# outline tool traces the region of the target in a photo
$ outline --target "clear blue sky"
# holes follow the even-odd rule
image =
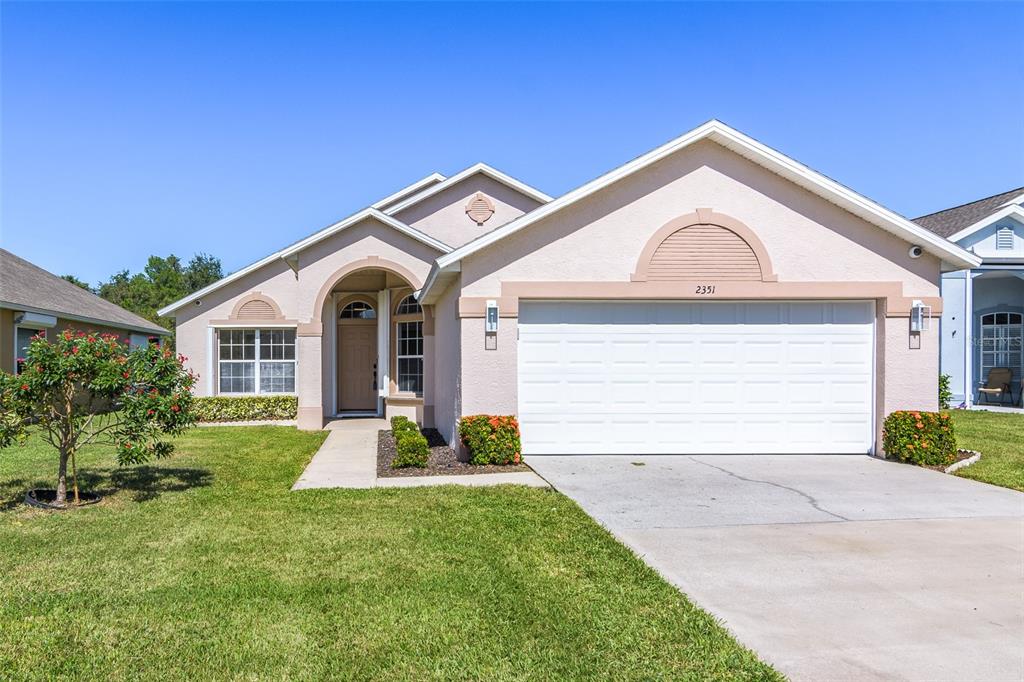
[[[909,217],[1024,185],[1024,4],[443,4],[197,3],[4,3],[2,7],[2,245],[58,274],[72,273],[94,284],[120,269],[139,270],[149,254],[213,253],[231,272],[435,170],[448,175],[483,160],[551,194],[560,194],[707,120],[716,117]]]

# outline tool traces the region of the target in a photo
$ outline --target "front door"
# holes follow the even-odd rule
[[[376,365],[377,361],[377,329],[375,320],[348,320],[338,326],[339,339],[338,378],[340,411],[377,411]]]

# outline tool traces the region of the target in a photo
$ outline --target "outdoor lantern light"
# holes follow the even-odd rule
[[[923,331],[927,331],[930,327],[931,311],[931,307],[924,304],[919,300],[914,300],[911,307],[910,324],[910,331],[913,333],[919,333]]]
[[[486,305],[485,332],[490,333],[496,333],[498,329],[498,320],[499,318],[497,300],[487,300]]]

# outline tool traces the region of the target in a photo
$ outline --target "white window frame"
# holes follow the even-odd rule
[[[424,372],[424,356],[422,352],[424,343],[423,326],[423,318],[416,320],[400,320],[395,322],[395,360],[396,360],[394,373],[396,390],[399,395],[414,395],[418,397],[422,396],[423,392]],[[421,389],[419,392],[402,390],[400,384],[401,376],[400,369],[402,359],[420,359],[420,373],[419,371]],[[419,344],[421,351],[419,354],[401,354],[402,336],[399,331],[402,324],[420,324]]]
[[[286,359],[260,359],[261,339],[261,330],[286,331],[290,329],[298,331],[293,327],[264,326],[260,328],[250,327],[231,327],[217,328],[215,348],[215,359],[217,370],[217,379],[215,383],[216,395],[235,396],[252,396],[256,395],[277,396],[297,395],[298,379],[298,336],[296,332],[295,344],[295,358],[290,360]],[[255,335],[254,360],[224,360],[220,358],[221,334],[227,331],[253,331]],[[293,367],[295,391],[263,392],[260,387],[260,367],[262,362],[291,363]],[[253,392],[245,391],[221,391],[221,364],[245,364],[254,363],[254,388]]]
[[[979,378],[981,385],[988,381],[989,370],[995,367],[1008,367],[1014,372],[1013,381],[1019,381],[1024,370],[1024,348],[1014,351],[1009,348],[1009,343],[1012,338],[1016,338],[1024,346],[1024,313],[1006,310],[1000,310],[982,314],[979,321],[980,345],[979,367],[981,374]],[[1006,314],[1009,321],[1009,316],[1017,316],[1020,322],[995,323],[995,319],[998,314]],[[984,332],[988,328],[993,328],[993,334],[990,338],[993,346],[992,350],[986,351],[985,346],[986,337]],[[1020,353],[1020,360],[1015,366],[1009,363],[1009,354],[1014,352]],[[993,364],[989,365],[984,362],[986,353],[993,355]],[[995,347],[1000,340],[1005,341],[1006,349],[998,351]],[[1006,328],[1007,334],[1000,336],[994,330]],[[984,320],[990,316],[994,319],[992,324],[986,324]],[[998,356],[1003,356],[1007,362],[1000,362]],[[1010,335],[1012,331],[1016,331],[1016,335]]]

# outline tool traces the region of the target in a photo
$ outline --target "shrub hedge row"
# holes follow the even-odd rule
[[[281,396],[245,396],[229,397],[225,396],[197,397],[193,399],[192,406],[199,422],[252,421],[269,420],[284,420],[295,419],[297,414],[297,397],[293,395],[283,395]]]
[[[901,461],[920,465],[939,466],[947,466],[955,461],[957,451],[952,420],[948,414],[933,412],[911,411],[897,411],[888,415],[883,426],[883,446],[887,456],[895,457]]]
[[[517,420],[512,416],[475,415],[462,417],[459,423],[459,435],[462,442],[468,449],[471,463],[480,465],[491,464],[512,464],[521,462],[521,449],[520,434]]]
[[[391,418],[392,433],[396,441],[396,454],[391,463],[392,468],[417,467],[427,467],[429,455],[429,447],[427,439],[422,434],[416,424],[404,416],[395,416]]]

